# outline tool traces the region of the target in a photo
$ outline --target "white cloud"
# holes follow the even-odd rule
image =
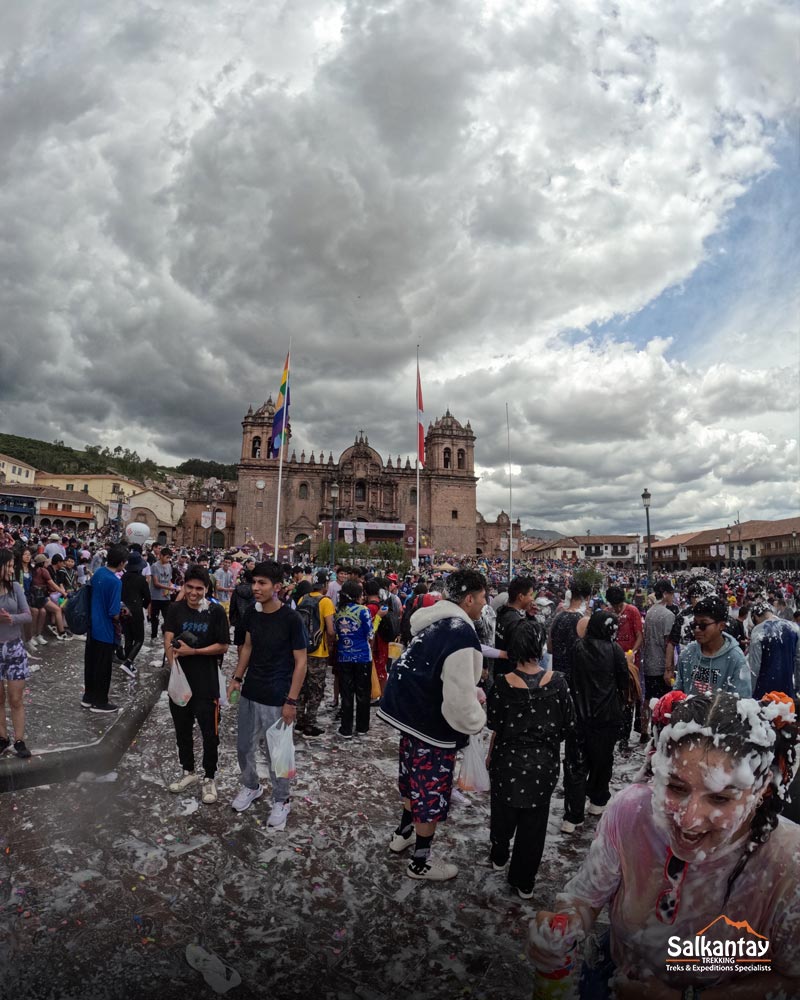
[[[736,504],[767,517],[797,508],[797,359],[767,349],[776,328],[796,338],[790,268],[771,266],[768,297],[756,281],[722,312],[699,347],[682,357],[660,331],[644,346],[609,340],[572,343],[569,332],[640,310],[666,289],[692,278],[743,192],[772,167],[775,138],[791,130],[796,9],[784,3],[539,3],[308,2],[280,7],[230,0],[224,6],[176,1],[161,9],[133,10],[120,0],[14,5],[3,15],[0,173],[2,349],[0,412],[6,429],[84,442],[101,436],[165,458],[195,454],[235,461],[242,410],[275,391],[288,337],[294,341],[293,425],[299,449],[342,449],[362,425],[385,454],[413,447],[413,355],[421,343],[427,413],[451,409],[478,433],[478,464],[489,470],[479,486],[480,506],[489,514],[506,504],[498,451],[508,400],[514,421],[515,506],[526,521],[568,529],[629,526],[641,515],[638,494],[649,483],[672,527],[712,521]],[[760,249],[768,260],[776,220],[767,218]]]

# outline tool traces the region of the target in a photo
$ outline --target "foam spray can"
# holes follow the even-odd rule
[[[577,943],[573,942],[565,956],[563,965],[554,970],[546,971],[536,970],[533,994],[533,1000],[570,1000],[574,997],[577,978],[575,974],[575,958]],[[549,926],[554,938],[560,935],[562,939],[567,933],[569,922],[569,915],[565,913],[558,913],[553,916],[549,922]]]

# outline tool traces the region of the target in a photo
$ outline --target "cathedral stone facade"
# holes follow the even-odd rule
[[[338,540],[371,542],[381,540],[402,542],[409,554],[413,554],[419,529],[421,549],[472,555],[478,548],[478,528],[490,551],[499,546],[501,526],[485,522],[476,511],[476,477],[474,471],[474,434],[468,421],[464,426],[448,412],[428,426],[426,437],[426,466],[420,472],[420,526],[416,524],[417,487],[416,470],[410,459],[388,457],[385,462],[362,431],[336,461],[324,451],[296,454],[288,440],[284,443],[280,546],[286,549],[310,544],[312,552],[329,535],[334,504],[331,488],[335,483],[340,488],[334,511]],[[236,507],[237,535],[272,545],[274,541],[278,483],[278,458],[267,458],[275,409],[271,398],[254,412],[250,407],[242,423],[243,433]]]

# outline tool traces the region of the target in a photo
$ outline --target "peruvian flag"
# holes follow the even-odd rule
[[[419,369],[419,365],[417,362],[417,408],[418,430],[418,461],[420,466],[424,468],[425,462],[425,439],[423,421],[423,413],[424,413]]]

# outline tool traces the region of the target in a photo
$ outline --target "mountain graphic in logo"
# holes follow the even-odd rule
[[[743,930],[763,940],[768,940],[765,936],[760,934],[753,929],[747,920],[737,921],[733,921],[725,915],[722,914],[701,930],[696,933],[698,937],[704,934],[721,921],[728,926],[737,930]]]

